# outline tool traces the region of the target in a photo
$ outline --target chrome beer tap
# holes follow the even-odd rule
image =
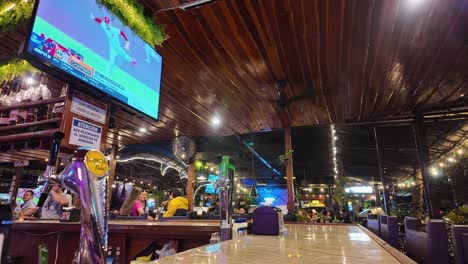
[[[37,206],[41,208],[46,199],[49,194],[49,189],[48,191],[49,186],[48,181],[51,177],[55,177],[56,171],[55,173],[55,168],[62,139],[64,138],[64,133],[60,132],[53,133],[52,139],[47,166],[45,172],[40,176],[38,180],[38,184],[45,183],[41,193]]]
[[[234,171],[234,167],[229,163],[229,157],[223,155],[222,162],[219,166],[218,180],[214,184],[215,189],[218,190],[220,206],[220,210],[221,218],[220,216],[221,234],[221,241],[225,241],[231,238],[232,209],[232,203],[233,195],[231,183],[233,182]]]

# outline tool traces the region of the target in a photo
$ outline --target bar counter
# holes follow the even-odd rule
[[[176,240],[179,252],[208,244],[212,233],[219,232],[219,220],[178,220],[156,221],[139,221],[109,220],[108,244],[113,248],[113,255],[118,246],[121,250],[121,258],[125,260],[125,263],[129,263],[133,257],[143,250],[154,241],[164,243],[170,240]],[[80,233],[80,223],[67,223],[56,220],[26,220],[22,221],[17,221],[12,225],[9,236],[9,244],[8,255],[16,258],[17,263],[37,263],[38,255],[38,247],[42,242],[48,246],[49,263],[54,263],[56,257],[58,258],[56,263],[71,263],[75,252],[78,248]]]
[[[269,264],[278,263],[323,263],[327,264],[334,263],[415,263],[400,252],[389,250],[382,241],[377,239],[372,233],[368,233],[361,227],[354,225],[286,225],[289,234],[278,236],[262,236],[250,235],[217,244],[203,246],[155,261],[150,263],[156,264],[195,263],[199,264],[210,263],[227,263],[232,264],[255,263]],[[141,264],[136,261],[131,263]]]

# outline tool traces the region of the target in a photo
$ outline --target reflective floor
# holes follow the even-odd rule
[[[237,240],[233,240],[218,244],[201,247],[194,249],[153,262],[158,264],[181,263],[195,263],[199,264],[210,263],[230,263],[234,264],[253,263],[262,263],[266,264],[277,263],[360,263],[399,263],[388,253],[356,226],[314,225],[288,225],[288,234],[283,236],[259,236],[251,235],[243,237]]]

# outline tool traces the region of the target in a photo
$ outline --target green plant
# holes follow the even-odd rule
[[[285,165],[288,159],[292,158],[292,153],[295,151],[291,149],[288,150],[284,153],[286,154],[279,155],[278,158],[280,162],[280,164]]]
[[[27,0],[25,1],[1,1],[4,3],[0,5],[0,36],[28,22],[31,18],[34,5],[34,0]]]
[[[35,68],[26,61],[16,58],[12,58],[14,59],[11,59],[0,62],[0,83],[3,82],[8,82],[14,79],[14,78],[24,76],[29,73],[40,73],[40,71]]]
[[[156,23],[152,17],[145,15],[143,6],[135,0],[97,0],[97,4],[108,10],[116,16],[126,25],[130,28],[146,42],[152,45],[160,45],[168,38],[162,26]],[[6,1],[0,5],[0,35],[2,35],[17,28],[22,25],[26,24],[31,18],[34,5],[34,0],[24,0],[22,1]]]
[[[445,216],[443,218],[445,221],[451,224],[464,225],[468,224],[468,206],[462,206],[454,209]]]
[[[335,186],[334,191],[332,197],[335,202],[340,206],[344,205],[344,202],[346,198],[346,194],[345,189],[346,185],[349,183],[349,179],[346,177],[339,177],[335,179]]]
[[[160,25],[156,24],[153,18],[145,15],[144,12],[143,6],[135,0],[97,0],[98,5],[103,6],[118,17],[121,21],[135,32],[144,40],[148,43],[154,45],[161,45],[168,37],[165,33],[163,27]]]

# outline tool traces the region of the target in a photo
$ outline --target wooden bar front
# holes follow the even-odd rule
[[[171,240],[176,240],[179,252],[208,244],[212,233],[219,232],[219,221],[166,221],[162,222],[154,221],[122,221],[109,221],[109,230],[108,245],[112,247],[113,253],[115,256],[115,249],[120,246],[121,259],[125,260],[125,263],[129,263],[136,255],[142,251],[154,241],[161,243]],[[43,243],[47,245],[48,249],[48,263],[73,263],[72,262],[75,252],[78,248],[80,235],[80,223],[62,223],[52,220],[37,221],[17,221],[12,227],[9,235],[10,239],[8,252],[8,256],[17,257],[17,263],[37,263],[38,257],[38,246]]]

